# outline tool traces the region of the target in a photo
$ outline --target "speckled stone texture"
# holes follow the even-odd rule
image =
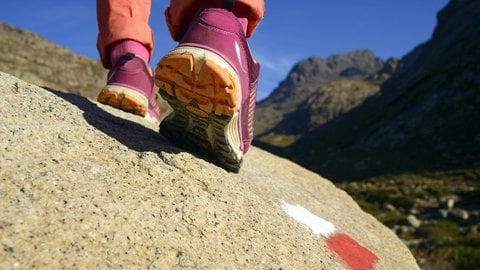
[[[230,173],[198,157],[173,146],[157,133],[157,128],[139,118],[102,105],[82,97],[32,85],[4,73],[0,73],[0,257],[0,269],[28,269],[33,268],[66,269],[136,268],[143,269],[199,268],[216,269],[345,269],[340,259],[327,248],[325,237],[313,234],[310,230],[287,215],[281,208],[282,202],[301,205],[318,216],[333,223],[339,232],[347,234],[379,257],[376,269],[418,269],[415,259],[394,233],[360,209],[350,197],[327,180],[290,162],[255,148],[251,149],[239,174]]]

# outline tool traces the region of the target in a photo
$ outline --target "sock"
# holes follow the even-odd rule
[[[246,35],[248,27],[248,18],[251,12],[250,10],[251,9],[246,6],[237,2],[234,6],[232,10],[232,13],[235,15],[242,26],[245,34]]]
[[[124,40],[119,42],[114,45],[113,46],[110,53],[110,59],[112,66],[115,65],[115,64],[120,57],[128,53],[132,53],[136,55],[138,57],[144,60],[147,65],[148,65],[150,58],[150,54],[146,47],[142,44],[136,41],[132,40]]]
[[[238,19],[242,26],[244,31],[245,36],[247,32],[248,20],[247,18],[238,18]]]

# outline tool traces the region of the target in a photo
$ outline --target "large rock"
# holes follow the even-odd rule
[[[0,152],[0,268],[85,268],[230,268],[341,269],[347,264],[353,269],[372,269],[366,264],[362,264],[362,254],[367,254],[377,269],[418,269],[416,261],[404,244],[391,231],[365,212],[343,191],[338,189],[329,181],[284,159],[279,158],[253,147],[247,156],[240,174],[229,173],[196,156],[170,144],[158,134],[155,127],[140,118],[109,108],[77,95],[43,89],[0,72]],[[316,215],[304,225],[293,218],[292,209],[302,209]],[[335,231],[314,231],[312,226],[325,224],[334,226]]]

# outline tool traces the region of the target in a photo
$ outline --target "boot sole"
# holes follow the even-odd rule
[[[155,117],[147,113],[148,100],[145,96],[135,91],[125,87],[116,85],[106,85],[102,90],[98,96],[97,101],[103,104],[108,105],[127,112],[144,117],[145,118],[150,121],[158,124],[159,120]]]
[[[240,148],[240,137],[238,127],[238,112],[242,98],[238,80],[235,72],[226,61],[219,56],[209,51],[193,47],[178,47],[165,56],[157,65],[155,79],[155,84],[159,89],[159,93],[170,105],[174,111],[160,124],[160,132],[166,137],[185,149],[199,154],[213,161],[228,170],[238,173],[243,160],[243,153]]]
[[[142,95],[133,90],[129,89],[125,87],[113,85],[107,85],[100,93],[97,98],[97,101],[103,104],[109,105],[127,112],[142,116],[145,116],[147,111],[145,104],[148,104],[148,100]]]

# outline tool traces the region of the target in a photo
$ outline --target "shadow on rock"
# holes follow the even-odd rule
[[[140,152],[150,151],[158,153],[164,152],[173,153],[178,153],[183,150],[171,145],[170,146],[168,141],[159,133],[138,123],[116,116],[104,110],[88,99],[84,97],[75,94],[62,92],[57,90],[46,87],[42,87],[45,89],[74,105],[83,111],[83,115],[85,119],[90,125],[99,130],[123,144],[130,149]]]

